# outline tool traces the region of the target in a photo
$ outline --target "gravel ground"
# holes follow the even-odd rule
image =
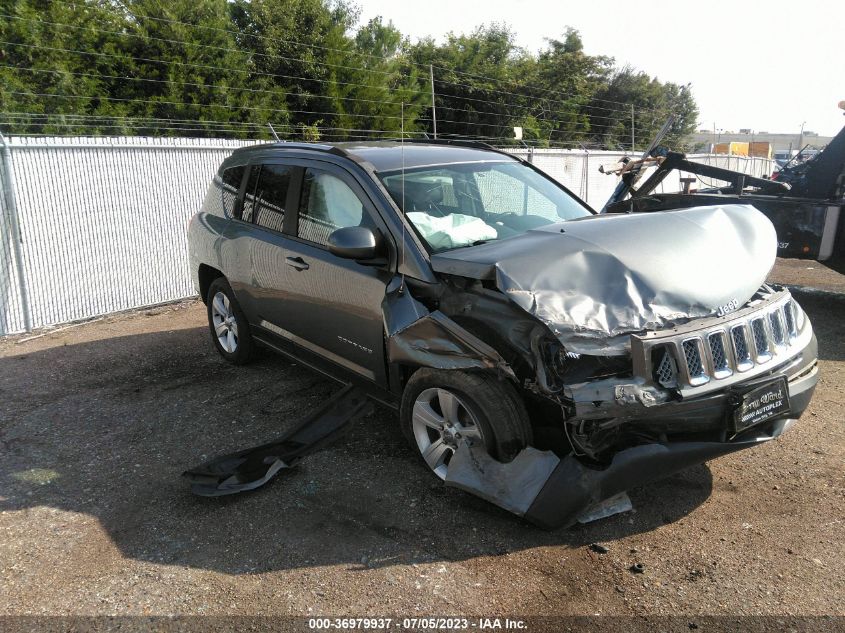
[[[845,296],[809,294],[799,296],[816,329],[820,343],[821,380],[808,413],[786,436],[758,448],[728,456],[630,492],[635,511],[567,530],[543,532],[472,496],[444,487],[425,471],[401,439],[394,414],[384,408],[357,424],[347,436],[256,493],[208,500],[191,495],[180,471],[214,455],[267,441],[338,387],[299,365],[268,355],[249,367],[232,368],[218,358],[206,332],[204,306],[190,302],[105,319],[21,342],[22,336],[0,342],[0,614],[103,615],[205,614],[362,616],[370,614],[565,615],[845,615],[843,458],[845,454]],[[780,262],[774,276],[790,284],[845,287],[843,275],[810,263]],[[628,570],[636,561],[646,566],[642,575]],[[589,549],[595,541],[609,548],[604,554]]]

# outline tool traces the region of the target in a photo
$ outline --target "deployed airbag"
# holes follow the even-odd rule
[[[408,212],[407,216],[434,251],[470,245],[478,241],[496,239],[498,235],[497,230],[479,218],[469,215],[454,213],[441,217],[433,216],[423,212]]]

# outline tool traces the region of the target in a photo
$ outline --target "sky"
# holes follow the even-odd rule
[[[580,31],[586,53],[614,56],[618,67],[628,64],[662,80],[691,85],[700,111],[697,128],[736,131],[745,127],[757,132],[798,134],[803,122],[805,130],[832,137],[845,125],[845,113],[836,106],[845,99],[845,0],[799,0],[735,1],[709,0],[704,2],[641,0],[546,1],[528,0],[427,0],[418,3],[405,0],[357,0],[363,22],[380,15],[414,40],[430,36],[442,42],[448,32],[467,33],[482,23],[505,23],[515,32],[517,44],[535,53],[545,47],[545,37],[560,38],[568,25]]]

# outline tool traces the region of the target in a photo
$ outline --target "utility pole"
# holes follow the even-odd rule
[[[806,123],[806,121],[802,122],[802,123],[800,127],[800,131],[798,147],[798,151],[800,152],[803,147],[803,135],[804,127]]]
[[[436,117],[435,94],[434,79],[433,68],[433,64],[430,64],[430,72],[431,94],[432,119],[433,123],[433,135],[434,139],[437,139],[437,124]]]
[[[631,105],[631,148],[632,154],[635,150],[635,121],[634,117],[635,115],[633,102]]]

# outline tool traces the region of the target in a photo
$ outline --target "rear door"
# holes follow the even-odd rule
[[[366,226],[381,232],[387,242],[387,231],[370,199],[351,175],[343,169],[330,163],[311,161],[304,166],[295,223],[289,229],[291,234],[285,248],[285,297],[276,324],[287,332],[299,344],[365,377],[380,383],[386,380],[382,306],[386,286],[391,276],[386,265],[371,265],[337,257],[328,251],[328,236],[339,227]]]
[[[245,186],[242,205],[227,232],[229,253],[232,263],[229,281],[234,289],[239,302],[250,322],[255,324],[276,323],[280,320],[281,304],[285,299],[285,265],[287,250],[290,240],[284,233],[285,221],[295,221],[295,212],[298,195],[297,183],[302,171],[294,163],[282,161],[268,161],[251,165]],[[288,208],[293,208],[293,218],[288,217]]]

